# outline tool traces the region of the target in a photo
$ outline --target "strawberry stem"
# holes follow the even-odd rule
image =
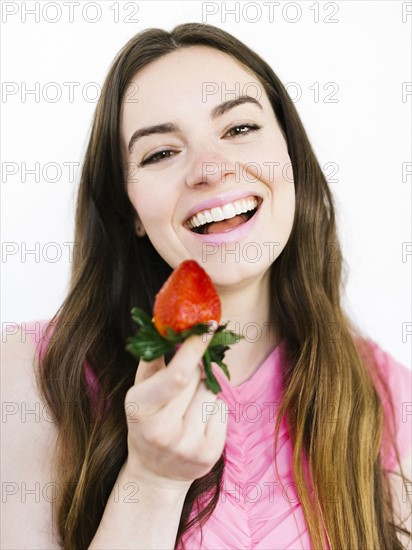
[[[151,361],[167,353],[175,350],[176,345],[183,343],[190,335],[200,335],[210,332],[210,325],[206,323],[200,323],[195,325],[190,328],[179,333],[168,327],[166,336],[161,335],[148,315],[142,310],[138,308],[133,308],[131,312],[133,321],[140,327],[137,333],[128,339],[126,348],[135,358],[147,361]],[[225,353],[229,348],[229,346],[239,341],[243,337],[231,331],[226,330],[227,323],[218,326],[211,341],[208,346],[202,358],[202,362],[204,367],[206,377],[205,381],[207,385],[215,395],[221,391],[220,385],[214,375],[210,363],[215,362],[222,370],[230,381],[230,375],[227,366],[223,361]]]

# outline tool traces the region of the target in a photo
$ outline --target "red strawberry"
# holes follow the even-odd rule
[[[193,260],[187,260],[182,263],[170,276],[156,295],[152,320],[149,315],[139,308],[133,308],[131,312],[133,320],[140,326],[138,333],[129,339],[126,348],[134,357],[150,361],[175,350],[178,345],[191,335],[199,335],[210,332],[210,321],[219,326],[215,327],[214,335],[203,356],[202,361],[204,367],[206,384],[215,394],[220,391],[220,387],[211,369],[211,362],[218,364],[230,380],[230,375],[226,365],[223,361],[225,353],[229,346],[239,341],[242,337],[226,329],[227,324],[218,325],[221,319],[221,309],[220,300],[212,281],[205,271]]]
[[[214,320],[217,327],[221,318],[221,307],[219,297],[211,279],[199,264],[193,260],[186,260],[172,273],[156,296],[154,306],[154,323],[160,334],[166,336],[168,327],[179,333],[199,323],[207,323]]]

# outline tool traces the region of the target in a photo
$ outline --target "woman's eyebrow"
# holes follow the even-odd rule
[[[134,145],[140,138],[154,134],[163,134],[168,133],[179,132],[180,130],[176,124],[170,123],[165,123],[156,125],[144,127],[134,132],[130,140],[128,148],[130,154]]]
[[[130,154],[134,145],[140,138],[154,134],[161,134],[177,132],[181,131],[177,125],[169,122],[170,123],[164,123],[151,126],[147,126],[135,131],[129,141],[128,150]],[[213,120],[221,116],[230,110],[244,103],[250,103],[254,104],[262,110],[264,109],[258,100],[250,96],[242,95],[235,99],[226,101],[214,107],[211,111],[210,117]]]
[[[242,95],[235,99],[224,102],[220,104],[213,108],[210,115],[212,120],[217,118],[221,116],[230,110],[239,105],[246,103],[251,103],[256,105],[262,110],[264,109],[258,100],[250,96],[246,95]]]

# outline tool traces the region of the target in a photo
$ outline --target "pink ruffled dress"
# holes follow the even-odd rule
[[[190,531],[185,537],[186,550],[216,550],[251,549],[258,550],[291,549],[295,550],[312,548],[292,471],[292,446],[285,420],[281,423],[277,450],[278,478],[274,462],[274,432],[277,415],[282,395],[281,372],[284,345],[282,341],[270,354],[248,380],[233,388],[219,367],[212,365],[222,390],[217,396],[226,402],[221,406],[215,403],[205,404],[204,415],[222,415],[228,422],[225,450],[226,461],[218,504],[203,528]],[[396,431],[401,459],[411,452],[412,442],[412,373],[370,339],[369,344],[387,380],[394,399]],[[92,400],[98,390],[92,370],[85,368]],[[397,466],[394,454],[383,455],[383,466],[390,471]],[[389,415],[388,404],[384,401],[385,416]],[[197,516],[198,510],[194,506],[191,517]],[[44,351],[44,345],[39,347],[40,354]]]

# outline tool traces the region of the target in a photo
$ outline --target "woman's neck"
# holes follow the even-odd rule
[[[279,343],[279,331],[270,310],[270,298],[269,271],[261,279],[239,288],[218,288],[222,306],[222,322],[228,322],[227,329],[242,335],[242,339],[227,350],[225,356],[225,360],[231,374],[231,385],[237,386],[252,375],[270,353]]]

